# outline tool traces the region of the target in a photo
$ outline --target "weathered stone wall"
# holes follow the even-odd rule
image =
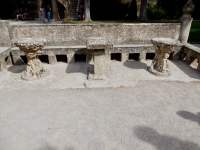
[[[0,47],[5,46],[11,46],[10,35],[9,37],[8,26],[8,22],[6,21],[0,21]]]
[[[9,30],[12,43],[18,38],[33,37],[38,37],[47,39],[47,45],[52,46],[57,46],[78,45],[86,45],[86,37],[106,37],[110,39],[114,44],[150,44],[152,38],[159,37],[165,37],[178,39],[180,30],[180,24],[174,23],[160,24],[154,23],[156,24],[148,24],[144,23],[144,24],[107,24],[101,25],[102,24],[96,25],[15,25],[9,26]]]

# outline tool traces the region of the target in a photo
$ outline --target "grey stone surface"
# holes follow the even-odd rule
[[[1,32],[0,37],[0,47],[2,47],[11,46],[11,41],[8,29],[8,23],[9,25],[8,21],[0,20],[0,34]]]
[[[17,25],[9,25],[10,35],[12,42],[19,38],[23,38],[27,37],[38,38],[38,37],[47,39],[47,45],[50,46],[85,45],[86,37],[108,37],[113,44],[150,44],[152,38],[157,37],[165,37],[178,39],[180,30],[180,23],[150,23],[152,24],[143,23],[141,24],[97,24],[99,25],[87,24],[76,25],[68,24],[57,24],[39,25],[35,24]]]
[[[111,43],[111,42],[108,38],[104,37],[87,37],[86,43],[87,49],[92,49],[90,50],[98,49],[102,49],[106,50],[104,49],[109,49],[113,48],[113,43]]]

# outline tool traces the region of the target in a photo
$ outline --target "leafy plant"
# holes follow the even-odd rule
[[[147,11],[147,15],[148,19],[155,20],[160,20],[164,18],[166,14],[166,11],[165,11],[160,7],[156,5],[148,4]]]

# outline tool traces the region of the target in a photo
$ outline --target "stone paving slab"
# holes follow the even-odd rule
[[[29,89],[22,86],[21,87],[6,89],[1,87],[0,94],[0,149],[3,150],[92,150],[200,150],[200,116],[199,111],[200,105],[199,101],[200,97],[200,82],[190,82],[186,83],[182,82],[155,81],[139,81],[134,87],[95,89],[70,89],[66,90],[52,89],[44,89],[43,86],[38,88],[31,84],[35,88]],[[12,86],[16,86],[14,83]]]
[[[189,66],[185,62],[181,61],[169,61],[170,65],[171,75],[170,77],[158,77],[151,74],[147,71],[147,66],[151,65],[151,60],[149,60],[144,62],[130,61],[123,63],[117,61],[113,61],[107,62],[107,75],[108,79],[104,81],[97,81],[87,80],[88,68],[90,71],[93,67],[93,64],[83,63],[76,63],[72,64],[60,63],[54,65],[44,64],[44,68],[50,70],[50,75],[44,78],[34,81],[25,81],[20,78],[21,72],[25,70],[26,65],[18,66],[12,66],[8,67],[8,71],[0,73],[0,89],[6,88],[11,89],[26,88],[24,89],[31,88],[37,88],[41,87],[47,89],[61,89],[92,88],[98,88],[115,87],[119,87],[124,86],[122,87],[132,86],[136,85],[140,80],[147,81],[147,80],[154,81],[179,81],[183,82],[200,81],[200,71]],[[192,67],[197,67],[196,65]]]

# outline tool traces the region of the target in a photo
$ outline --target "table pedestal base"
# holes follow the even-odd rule
[[[94,57],[94,74],[92,74],[90,73],[88,77],[89,80],[104,80],[106,79],[105,70],[105,63],[106,59],[105,58],[105,53],[103,52],[99,52],[101,53],[93,53]]]
[[[23,73],[22,71],[21,77],[22,79],[27,80],[35,80],[46,76],[49,75],[49,71],[43,68],[42,65],[41,61],[40,60],[36,58],[37,59],[35,59],[28,61],[27,67],[25,71]]]
[[[169,70],[166,70],[166,72],[161,72],[156,69],[151,68],[153,67],[148,67],[147,70],[152,74],[156,76],[165,77],[167,77],[171,75],[171,74]]]

